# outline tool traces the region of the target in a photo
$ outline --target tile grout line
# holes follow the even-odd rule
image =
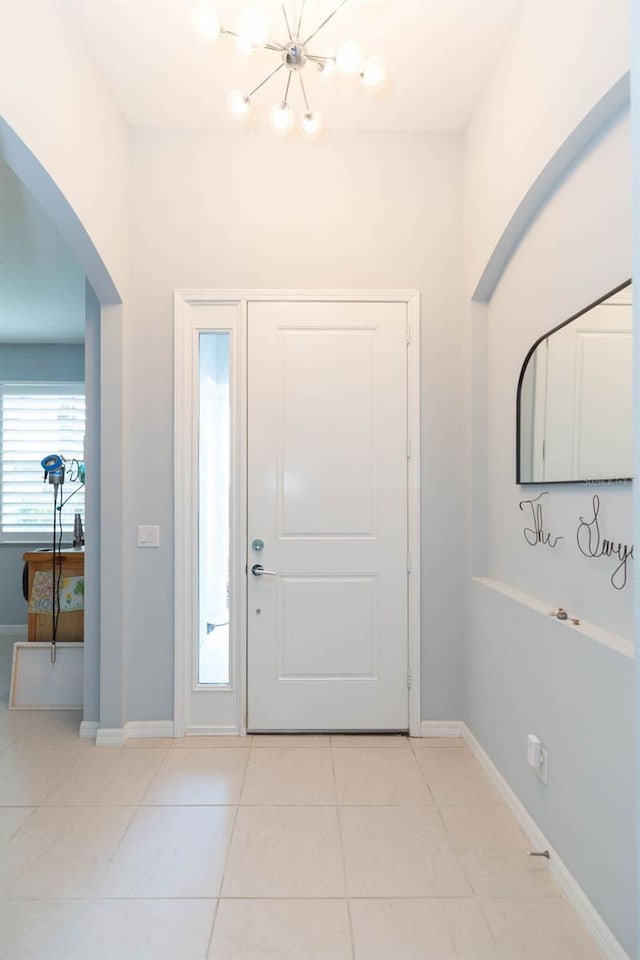
[[[216,903],[206,950],[204,960],[207,960],[211,951],[216,924],[221,902],[226,873],[240,808],[240,802],[244,786],[251,753],[251,745],[247,751],[243,771],[238,794],[238,800],[235,806],[235,810],[232,827],[230,833],[225,857],[223,867],[221,873]]]
[[[351,959],[355,960],[355,942],[348,885],[347,882],[346,858],[340,813],[340,808],[337,782],[334,759],[334,748],[330,740],[329,743],[333,779],[336,802],[336,815],[338,826],[343,875],[345,899],[349,928],[351,951]]]

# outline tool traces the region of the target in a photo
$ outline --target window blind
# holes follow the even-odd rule
[[[53,487],[43,481],[43,471],[40,462],[44,456],[55,452],[68,460],[84,461],[85,406],[84,385],[79,383],[0,383],[0,538],[7,540],[30,540],[45,539],[51,534],[53,523]],[[62,490],[62,501],[74,494],[60,514],[67,541],[72,531],[74,513],[79,512],[84,517],[84,485],[71,481],[74,470],[68,471]]]

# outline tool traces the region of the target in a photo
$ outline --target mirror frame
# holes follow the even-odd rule
[[[536,486],[554,484],[582,483],[583,481],[577,479],[569,480],[549,480],[539,481],[521,479],[521,395],[525,372],[530,360],[538,346],[549,337],[581,316],[632,284],[632,277],[609,291],[558,325],[546,332],[536,340],[527,353],[521,368],[518,380],[517,391],[516,416],[516,476],[515,481],[517,485],[525,486]],[[631,477],[613,477],[607,479],[618,481],[632,481]]]

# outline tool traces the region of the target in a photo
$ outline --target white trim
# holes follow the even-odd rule
[[[541,614],[548,620],[556,624],[558,630],[569,630],[580,633],[592,640],[630,659],[635,658],[634,640],[622,636],[597,625],[581,619],[579,625],[574,625],[571,619],[564,621],[549,617],[549,611],[554,603],[543,601],[508,585],[501,581],[486,577],[472,577],[474,581],[496,592]]]
[[[549,867],[559,887],[575,909],[606,960],[630,960],[629,956],[609,928],[533,819],[466,724],[460,723],[462,736],[492,781],[498,793],[512,812],[534,849],[539,850],[548,850],[550,854]]]
[[[422,720],[419,736],[425,738],[459,738],[463,736],[463,725],[461,721],[444,721]]]
[[[99,723],[96,721],[85,721],[83,720],[80,725],[79,732],[79,737],[83,739],[90,739],[95,740],[99,729]]]
[[[233,727],[215,726],[212,725],[208,726],[203,725],[197,726],[193,725],[186,729],[184,735],[187,737],[210,736],[247,736],[246,728],[239,733],[237,728]]]
[[[174,537],[174,719],[176,736],[182,736],[184,731],[186,705],[185,682],[188,658],[184,638],[192,636],[193,612],[184,598],[191,594],[182,594],[185,584],[192,583],[193,574],[189,539],[183,534],[185,522],[191,524],[191,512],[187,504],[187,497],[191,498],[190,470],[178,469],[178,464],[185,453],[186,438],[182,436],[182,426],[191,423],[191,398],[187,376],[179,376],[179,371],[185,371],[189,358],[188,344],[183,332],[186,325],[188,301],[176,292],[174,297]]]
[[[375,302],[410,302],[415,299],[419,300],[419,292],[414,289],[376,290],[293,290],[289,289],[225,290],[183,288],[175,291],[175,297],[186,305],[209,304],[232,304],[262,301],[318,301],[335,302],[348,301]]]
[[[124,746],[127,738],[126,724],[123,728],[99,728],[96,735],[96,746]]]
[[[123,746],[129,738],[144,739],[153,739],[174,738],[174,720],[164,721],[129,721],[120,728],[98,728],[96,736],[96,746]]]
[[[125,725],[126,735],[126,739],[137,738],[154,739],[174,738],[174,723],[171,719],[164,721],[130,721]]]
[[[246,442],[246,320],[248,303],[259,301],[389,302],[406,304],[409,327],[407,400],[408,408],[408,430],[411,452],[408,464],[408,547],[411,557],[411,572],[408,579],[408,664],[412,681],[408,694],[408,725],[412,736],[421,736],[421,578],[420,461],[421,439],[420,414],[420,293],[415,290],[240,290],[183,289],[174,291],[174,526],[175,531],[174,568],[175,637],[174,664],[174,713],[175,737],[182,737],[189,730],[206,728],[189,725],[187,718],[187,638],[193,636],[193,601],[194,563],[192,535],[197,499],[195,471],[184,466],[192,465],[197,439],[194,435],[194,392],[192,334],[197,325],[189,316],[190,306],[233,305],[239,310],[239,352],[243,362],[235,365],[237,391],[234,396],[234,424],[238,447],[234,455],[235,501],[232,505],[232,541],[236,547],[234,567],[238,585],[245,581],[246,514]],[[247,708],[246,671],[246,592],[242,591],[235,614],[240,641],[236,652],[237,730],[213,726],[213,732],[245,733]],[[205,321],[201,329],[211,328]]]
[[[416,292],[407,296],[407,314],[409,339],[407,359],[407,375],[408,435],[410,447],[410,455],[408,463],[408,548],[411,559],[411,569],[408,579],[408,661],[411,678],[411,686],[409,690],[409,732],[411,736],[421,736],[421,419],[420,394],[421,374],[420,327],[420,295]]]
[[[244,590],[246,554],[246,460],[246,429],[245,348],[246,302],[204,293],[195,298],[185,298],[177,290],[174,295],[174,411],[174,527],[175,531],[174,572],[175,647],[174,652],[174,714],[175,736],[182,737],[196,718],[190,716],[193,704],[193,694],[216,697],[221,716],[215,718],[227,727],[232,713],[235,735],[245,731],[245,680],[242,651],[246,632],[246,594]],[[198,566],[197,539],[192,532],[197,529],[198,505],[198,361],[198,334],[217,330],[229,331],[231,338],[231,360],[230,379],[232,386],[231,409],[232,413],[230,566],[232,571],[230,659],[230,683],[209,693],[192,681],[193,643],[196,636]],[[192,308],[212,305],[236,308],[234,317],[219,323],[203,310],[200,317]]]

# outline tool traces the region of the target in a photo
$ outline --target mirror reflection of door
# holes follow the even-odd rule
[[[554,330],[535,345],[523,367],[518,396],[518,460],[517,483],[537,482],[602,481],[632,477],[632,322],[631,287],[630,282]]]

